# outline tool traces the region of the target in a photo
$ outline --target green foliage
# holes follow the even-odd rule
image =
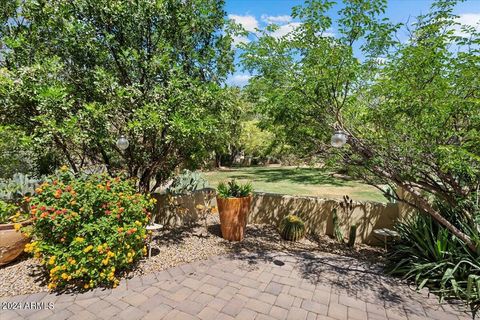
[[[29,199],[34,223],[33,234],[37,240],[26,247],[26,252],[34,252],[35,257],[42,259],[41,263],[49,273],[49,289],[75,286],[87,289],[102,285],[117,285],[120,273],[132,267],[134,263],[146,254],[145,242],[146,234],[145,226],[149,221],[150,213],[154,200],[135,192],[135,185],[130,181],[125,181],[118,178],[109,178],[103,175],[75,176],[64,168],[56,175],[49,177],[37,190],[36,195]]]
[[[356,239],[357,231],[357,227],[354,223],[353,225],[351,225],[349,234],[348,243],[347,243],[349,247],[354,247]]]
[[[250,182],[243,184],[238,184],[234,178],[226,183],[224,182],[219,183],[217,188],[218,196],[222,198],[237,198],[246,197],[252,194],[253,190],[253,186]]]
[[[259,122],[258,120],[249,120],[241,123],[241,133],[239,138],[239,142],[242,149],[247,156],[258,157],[265,157],[272,154],[272,143],[274,140],[274,135],[267,130],[263,130],[258,126]]]
[[[288,215],[282,219],[280,223],[280,228],[279,226],[280,234],[283,239],[290,241],[297,241],[301,239],[305,236],[306,231],[304,222],[296,215]]]
[[[334,237],[336,240],[342,243],[344,242],[344,237],[339,224],[338,220],[337,209],[333,209],[332,214],[333,227]]]
[[[167,192],[174,194],[183,194],[188,193],[208,187],[208,181],[202,176],[200,172],[193,172],[189,170],[185,170],[173,179],[172,184],[168,187]]]
[[[408,190],[423,212],[430,214],[457,236],[463,239],[472,251],[476,250],[474,241],[460,231],[453,220],[444,221],[429,201],[432,196],[444,199],[452,207],[458,206],[472,195],[478,196],[478,182],[480,178],[480,94],[478,88],[480,84],[480,32],[473,27],[462,28],[462,34],[458,35],[457,17],[453,13],[457,1],[440,0],[433,3],[430,12],[418,17],[411,27],[409,40],[401,42],[394,35],[402,27],[383,17],[386,7],[386,0],[373,0],[344,1],[335,16],[331,11],[337,7],[333,1],[312,0],[294,8],[291,15],[302,24],[288,35],[278,39],[266,30],[258,40],[245,44],[242,56],[245,67],[255,74],[247,89],[261,114],[262,124],[293,146],[300,155],[316,154],[347,166],[349,172],[371,184],[398,186]],[[348,134],[347,144],[341,149],[332,148],[329,143],[332,132],[340,128]],[[474,209],[472,205],[464,207],[463,216],[471,216]],[[333,25],[336,30],[335,35],[328,33]]]
[[[20,208],[14,204],[1,200],[0,201],[0,224],[4,224],[9,223],[16,222],[17,218],[20,218],[19,221],[24,220],[19,217],[16,216],[16,213],[20,211]]]
[[[119,0],[46,1],[28,1],[10,1],[0,28],[0,124],[17,126],[27,133],[36,145],[51,148],[63,158],[76,173],[90,165],[103,165],[111,175],[126,170],[130,177],[139,177],[139,184],[142,191],[154,189],[169,179],[175,168],[185,164],[196,166],[229,138],[228,131],[237,108],[232,91],[222,85],[226,77],[233,69],[232,32],[236,29],[227,22],[222,0],[189,0],[139,1],[134,4]],[[130,140],[130,146],[124,153],[117,149],[115,142],[121,133]]]
[[[32,141],[23,131],[11,126],[4,126],[0,125],[0,178],[11,178],[16,173],[29,173],[33,171],[36,158],[32,150]]]
[[[458,298],[471,305],[473,309],[478,309],[480,302],[480,266],[478,254],[470,251],[461,240],[450,234],[448,230],[435,221],[428,215],[418,214],[413,217],[396,225],[396,229],[401,238],[389,249],[387,256],[388,261],[387,270],[390,274],[401,276],[406,279],[414,281],[419,289],[426,287],[432,292],[437,294],[442,298]],[[476,232],[468,227],[461,225],[462,230],[471,234]],[[463,219],[457,215],[457,221]]]

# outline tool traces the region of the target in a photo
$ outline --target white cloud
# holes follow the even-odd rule
[[[227,79],[227,83],[232,86],[237,86],[242,87],[246,85],[252,76],[248,74],[235,74],[233,75]]]
[[[279,38],[283,37],[287,35],[300,26],[302,24],[299,22],[292,22],[281,26],[275,31],[271,33],[271,37],[272,36],[275,38]]]
[[[458,17],[456,21],[462,25],[466,25],[475,27],[477,31],[480,31],[480,13],[465,13],[459,15],[459,19]],[[455,29],[455,34],[458,36],[465,36],[460,27],[461,26],[457,26]]]
[[[236,24],[237,23],[241,25],[246,30],[250,32],[255,32],[258,27],[259,27],[258,22],[258,21],[254,16],[250,15],[240,15],[230,14],[228,15],[229,19],[234,20]]]
[[[240,44],[246,44],[250,42],[250,40],[245,36],[235,35],[237,36],[233,36],[233,46],[236,47]]]
[[[270,16],[265,14],[264,13],[261,17],[261,20],[269,24],[283,24],[288,23],[292,20],[291,16],[287,15]]]

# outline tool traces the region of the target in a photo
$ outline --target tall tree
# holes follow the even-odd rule
[[[452,12],[456,1],[446,0],[435,2],[428,14],[419,17],[413,26],[407,26],[410,31],[409,40],[401,42],[395,36],[400,27],[382,17],[386,7],[386,1],[349,0],[343,3],[335,21],[328,14],[333,7],[333,1],[312,0],[293,9],[292,18],[301,20],[301,25],[291,33],[279,39],[272,37],[271,32],[276,26],[270,26],[258,41],[244,46],[243,60],[246,68],[257,73],[248,86],[267,123],[284,134],[300,152],[321,154],[327,158],[341,160],[352,167],[365,180],[377,186],[387,184],[407,190],[412,197],[396,196],[434,218],[467,244],[473,252],[480,246],[475,231],[467,235],[459,226],[459,222],[476,227],[479,222],[478,193],[480,182],[480,112],[479,93],[480,76],[479,33],[472,26],[460,29]],[[460,210],[465,218],[462,222],[448,220],[432,202],[432,196],[453,208]],[[336,151],[328,143],[334,130],[341,130],[348,134],[347,146]]]
[[[5,10],[5,17],[2,21],[0,61],[0,121],[4,124],[20,126],[40,144],[52,144],[60,150],[75,172],[93,164],[104,164],[110,173],[114,174],[126,166],[131,177],[138,177],[141,190],[146,191],[155,188],[167,179],[178,165],[199,162],[213,148],[222,143],[222,129],[228,124],[230,111],[236,108],[228,89],[222,87],[225,77],[233,68],[232,38],[221,0],[162,0],[158,1],[80,0],[28,1],[9,1],[14,5],[14,10]],[[120,134],[125,134],[131,144],[125,152],[117,149],[115,142]]]

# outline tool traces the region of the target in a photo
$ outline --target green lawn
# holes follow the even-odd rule
[[[212,187],[216,187],[219,182],[234,178],[240,182],[252,181],[255,191],[264,192],[294,195],[318,196],[325,198],[341,198],[345,195],[349,195],[353,200],[362,201],[371,201],[386,202],[386,200],[378,189],[360,182],[345,178],[335,177],[329,172],[318,168],[276,167],[247,167],[243,168],[232,168],[202,173]]]

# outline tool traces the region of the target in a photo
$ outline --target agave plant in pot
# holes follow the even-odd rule
[[[223,182],[218,185],[216,198],[220,219],[221,230],[223,238],[230,241],[239,241],[243,240],[248,216],[252,200],[252,196],[253,188],[251,183],[242,184],[238,184],[234,179],[226,183]]]

